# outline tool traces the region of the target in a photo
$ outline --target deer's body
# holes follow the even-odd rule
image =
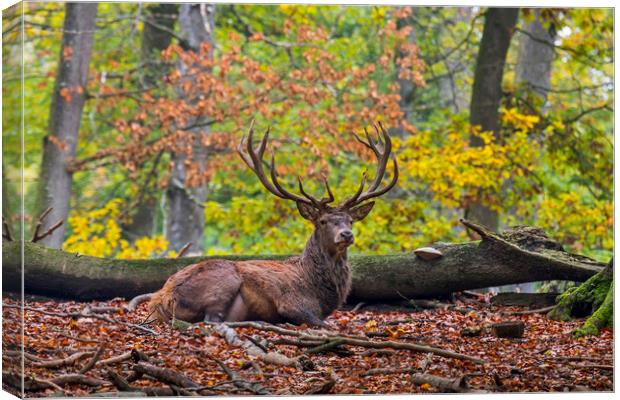
[[[368,142],[357,139],[373,151],[380,161],[376,177],[364,193],[365,174],[357,193],[337,207],[328,206],[335,199],[325,181],[329,197],[318,200],[304,192],[300,179],[299,185],[302,196],[290,193],[279,184],[272,157],[270,181],[262,169],[262,158],[266,145],[267,133],[256,152],[252,145],[252,127],[250,131],[246,154],[242,150],[243,140],[239,149],[241,156],[267,189],[278,197],[296,201],[301,216],[313,222],[314,230],[301,255],[281,262],[261,260],[242,261],[208,260],[187,267],[171,276],[160,290],[151,296],[149,306],[152,312],[163,322],[174,318],[190,322],[260,320],[273,323],[288,322],[296,324],[323,325],[323,320],[344,302],[350,290],[351,283],[350,270],[347,264],[347,249],[354,241],[351,223],[363,219],[372,209],[374,202],[360,203],[387,192],[396,182],[398,175],[397,165],[394,159],[394,175],[391,183],[383,189],[377,189],[385,173],[391,149],[390,138],[381,125],[385,142],[383,154],[367,133]]]
[[[247,261],[208,260],[187,267],[171,276],[160,290],[153,295],[149,304],[150,309],[163,322],[173,317],[187,322],[260,320],[273,323],[282,322],[318,324],[345,301],[351,286],[350,270],[346,258],[346,248],[337,250],[331,254],[322,250],[318,236],[314,233],[307,244],[301,257],[294,257],[284,261],[253,260]]]

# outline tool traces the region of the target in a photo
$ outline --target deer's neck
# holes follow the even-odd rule
[[[300,261],[304,281],[308,283],[317,295],[324,317],[328,315],[343,303],[350,289],[350,271],[347,261],[347,252],[346,248],[338,252],[330,252],[322,247],[316,231],[315,231],[309,239],[303,252]]]

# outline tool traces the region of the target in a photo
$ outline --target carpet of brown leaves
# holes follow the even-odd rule
[[[363,335],[374,341],[391,340],[429,345],[484,359],[488,363],[480,365],[471,362],[403,350],[385,350],[373,353],[371,349],[346,346],[344,352],[309,354],[314,368],[307,370],[271,365],[259,360],[249,364],[250,358],[242,348],[230,346],[216,333],[198,336],[199,328],[183,332],[157,322],[149,325],[157,336],[123,323],[115,323],[89,317],[64,317],[44,314],[36,311],[25,311],[25,352],[42,359],[62,359],[82,350],[94,352],[103,347],[99,360],[104,360],[137,348],[149,355],[154,364],[182,373],[193,381],[206,386],[221,384],[213,389],[214,394],[249,394],[234,384],[214,359],[221,360],[244,380],[258,382],[272,394],[302,394],[334,377],[336,383],[328,388],[331,394],[413,393],[442,391],[429,384],[412,384],[410,378],[412,371],[449,378],[466,376],[469,388],[499,392],[540,392],[576,390],[611,391],[613,375],[612,365],[613,332],[605,329],[599,337],[573,338],[570,333],[581,321],[559,322],[548,320],[543,314],[509,315],[520,308],[475,305],[458,303],[450,309],[416,310],[382,310],[362,309],[356,312],[343,310],[334,313],[327,321],[339,334]],[[122,308],[111,314],[99,314],[118,321],[140,324],[149,318],[145,306],[130,314],[122,311],[124,301],[82,303],[27,300],[26,306],[55,313],[81,313],[87,305]],[[3,307],[3,374],[19,374],[21,359],[15,356],[20,344],[21,310],[14,308]],[[519,339],[501,339],[486,331],[475,337],[463,337],[460,333],[463,328],[480,326],[506,320],[522,320],[526,325],[524,337]],[[235,328],[240,338],[266,339],[269,348],[291,357],[299,356],[305,349],[290,345],[272,344],[283,335],[251,328]],[[74,364],[55,368],[36,367],[33,362],[25,362],[25,376],[45,380],[80,371],[92,356],[81,359]],[[96,392],[114,392],[119,390],[109,382],[96,386],[73,384],[60,385],[66,394],[83,396]],[[131,375],[133,360],[128,360],[108,366],[125,378]],[[139,387],[166,387],[163,383],[145,375],[131,383]],[[98,362],[84,375],[108,381],[102,365]],[[52,395],[58,388],[51,387],[27,393],[30,397]],[[378,368],[390,368],[384,373],[368,375],[368,371]],[[5,296],[2,303],[10,305],[20,304],[11,298]],[[5,384],[3,388],[17,394],[15,389]],[[303,331],[307,327],[288,328]]]

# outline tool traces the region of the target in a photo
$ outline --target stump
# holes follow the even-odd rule
[[[507,321],[499,323],[493,324],[491,327],[493,332],[497,337],[504,338],[519,338],[523,337],[525,325],[522,321]]]

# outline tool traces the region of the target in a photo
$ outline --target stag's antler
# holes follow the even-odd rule
[[[318,200],[314,197],[308,194],[304,189],[301,177],[298,177],[299,187],[302,196],[290,192],[283,188],[277,178],[274,152],[272,151],[270,167],[270,173],[271,181],[267,177],[263,169],[263,157],[267,144],[269,133],[269,127],[266,131],[257,150],[253,148],[253,136],[254,120],[252,120],[249,130],[247,139],[244,137],[239,144],[237,150],[244,161],[248,166],[256,175],[265,188],[278,197],[304,203],[320,210],[325,210],[331,208],[328,204],[334,201],[334,197],[331,191],[326,178],[324,176],[324,183],[329,197]],[[246,151],[243,150],[245,145]]]
[[[391,139],[380,121],[377,125],[373,125],[377,133],[378,141],[374,142],[366,128],[364,128],[367,140],[367,142],[354,133],[355,138],[361,143],[373,151],[378,161],[378,165],[376,173],[373,180],[365,191],[362,191],[366,182],[366,172],[364,172],[360,186],[354,195],[339,205],[337,209],[345,210],[349,209],[369,199],[380,196],[384,194],[394,187],[398,179],[398,167],[396,159],[393,157],[393,164],[394,170],[392,180],[388,185],[381,189],[378,189],[384,176],[386,171],[386,167],[390,157],[392,149]],[[378,144],[382,149],[377,146]]]

